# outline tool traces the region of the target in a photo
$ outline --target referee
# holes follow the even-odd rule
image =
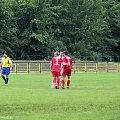
[[[8,53],[6,52],[4,52],[3,57],[1,61],[0,69],[1,71],[1,76],[5,82],[5,84],[8,84],[8,79],[9,81],[8,77],[10,73],[10,72],[12,69],[12,60],[8,57]]]

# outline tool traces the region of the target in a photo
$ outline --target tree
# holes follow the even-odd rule
[[[17,39],[16,35],[17,29],[15,25],[16,25],[14,22],[13,18],[11,17],[13,17],[13,13],[8,4],[7,5],[7,1],[3,0],[1,0],[0,3],[0,52],[3,53],[4,51],[8,51],[8,53],[10,53],[13,58],[14,52],[14,51],[16,44]]]
[[[9,52],[17,59],[34,59],[49,60],[53,54],[56,50],[61,51],[68,50],[71,56],[78,59],[85,60],[93,60],[97,56],[109,56],[111,57],[116,55],[120,55],[120,49],[119,51],[120,43],[120,33],[119,35],[120,27],[120,4],[118,0],[33,0],[1,0],[0,3],[0,52],[3,52],[5,50]],[[29,57],[32,56],[32,58]]]

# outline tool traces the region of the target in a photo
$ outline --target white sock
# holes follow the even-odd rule
[[[63,78],[60,78],[60,84],[62,87],[62,82]]]
[[[51,88],[54,88],[54,80],[53,82],[54,78],[53,78],[51,86]]]

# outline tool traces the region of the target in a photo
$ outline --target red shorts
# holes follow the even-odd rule
[[[61,73],[61,76],[66,77],[67,76],[71,76],[71,74],[72,70],[70,69],[63,69]]]
[[[55,77],[60,77],[60,72],[52,71],[52,76]]]

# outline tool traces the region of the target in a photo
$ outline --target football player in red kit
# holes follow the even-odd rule
[[[68,56],[68,52],[66,50],[64,53],[64,56],[62,60],[63,61],[62,64],[62,66],[63,64],[61,73],[62,77],[62,87],[64,90],[65,80],[66,75],[68,77],[67,84],[67,88],[69,88],[70,84],[70,80],[72,69],[72,65],[73,61],[72,63],[72,58]]]
[[[61,51],[59,56],[63,59],[64,55],[65,54]]]
[[[62,60],[60,56],[59,57],[59,52],[55,52],[54,55],[54,56],[51,60],[51,68],[53,79],[54,85],[56,89],[59,89],[60,81],[60,75]]]

